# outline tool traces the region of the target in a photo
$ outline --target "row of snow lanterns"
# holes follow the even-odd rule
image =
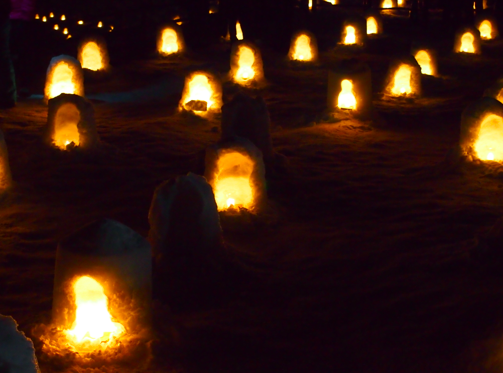
[[[44,16],[40,17],[40,15],[36,13],[35,18],[36,20],[40,20],[45,23],[46,22],[48,22],[48,19],[55,18],[55,16],[53,12],[51,12],[48,17]],[[67,39],[71,38],[72,37],[67,27],[64,27],[62,31],[63,35],[67,35]],[[102,21],[98,21],[96,25],[97,28],[102,28],[105,26],[104,25]],[[53,27],[54,30],[59,31],[60,27],[58,23],[55,23]],[[66,17],[63,13],[59,19],[63,22],[67,21]],[[78,20],[80,21],[76,21],[77,25],[84,25],[84,21],[82,20]],[[113,32],[114,26],[110,25],[109,28],[109,32]]]

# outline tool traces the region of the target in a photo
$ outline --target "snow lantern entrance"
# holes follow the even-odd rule
[[[113,220],[104,219],[87,225],[60,242],[57,249],[52,313],[54,326],[61,332],[60,344],[70,345],[78,352],[87,352],[119,346],[124,336],[134,334],[148,327],[150,319],[151,283],[151,249],[147,241],[129,228]]]
[[[491,40],[497,38],[499,35],[499,33],[497,25],[497,21],[491,15],[487,14],[477,19],[479,20],[476,21],[477,28],[480,33],[481,40]]]
[[[231,53],[231,78],[237,83],[241,85],[246,86],[257,84],[263,82],[263,68],[261,55],[259,49],[254,45],[248,42],[241,41],[234,44]]]
[[[244,36],[241,25],[239,21],[237,21],[236,24],[236,39],[240,41],[244,39]]]
[[[341,43],[344,45],[352,46],[353,45],[364,45],[364,38],[366,34],[366,19],[357,17],[354,17],[345,21],[342,26]]]
[[[346,44],[356,44],[356,29],[352,26],[346,26],[343,33],[343,43]]]
[[[201,116],[203,116],[210,112],[219,111],[222,105],[222,98],[221,83],[211,74],[206,72],[198,71],[187,76],[185,80],[185,84],[179,107],[181,111],[189,111]]]
[[[184,43],[182,34],[180,28],[176,25],[170,25],[162,28],[158,34],[157,47],[158,53],[162,56],[167,56],[178,53],[183,51],[184,47]]]
[[[372,107],[372,96],[371,73],[368,66],[354,59],[350,59],[343,61],[333,69],[329,71],[328,86],[328,101],[327,106],[330,111],[341,109],[348,110],[360,114],[366,115],[370,114]]]
[[[83,69],[87,69],[93,71],[104,71],[108,70],[109,66],[109,61],[107,48],[106,43],[103,39],[99,38],[94,38],[90,39],[86,39],[81,42],[79,46],[79,53],[78,51],[79,60]]]
[[[425,75],[436,76],[437,74],[437,69],[436,56],[433,51],[426,49],[417,49],[413,54],[416,60],[419,65],[421,70],[421,74]]]
[[[455,41],[454,50],[456,53],[479,54],[481,53],[480,46],[480,33],[477,29],[473,28],[465,28],[458,31]]]
[[[395,7],[396,7],[396,0],[382,0],[381,7],[385,9],[389,9]]]
[[[206,163],[205,176],[211,186],[212,186],[218,210],[223,211],[235,212],[244,209],[253,212],[257,211],[266,198],[265,185],[265,168],[260,150],[247,139],[235,137],[232,141],[222,142],[208,148],[206,154]]]
[[[94,118],[94,110],[92,104],[87,100],[81,96],[68,94],[62,94],[49,100],[48,115],[48,120],[45,135],[45,143],[55,146],[62,150],[67,150],[77,147],[88,150],[96,148],[99,144],[99,139]]]
[[[463,153],[473,159],[478,159],[484,161],[494,161],[503,162],[503,104],[493,98],[488,97],[484,97],[470,105],[463,111],[461,121],[460,147]]]
[[[50,99],[56,97],[62,93],[73,94],[84,96],[83,74],[81,64],[75,58],[65,55],[62,55],[52,58],[47,71],[44,96],[46,102]]]
[[[313,62],[317,60],[318,51],[317,44],[315,36],[311,33],[307,31],[300,31],[293,36],[291,43],[290,50],[288,56],[290,60],[304,62]]]
[[[388,79],[385,90],[385,94],[392,96],[419,96],[421,92],[421,68],[413,56],[409,56],[409,57],[393,62],[390,66]]]
[[[150,230],[147,238],[151,244],[158,263],[164,263],[168,265],[174,261],[186,257],[193,257],[199,254],[205,254],[210,250],[218,246],[221,242],[222,231],[220,225],[219,217],[212,189],[204,177],[190,173],[187,175],[166,181],[157,187],[154,193],[149,213]]]
[[[378,25],[377,21],[374,16],[369,16],[367,19],[367,33],[368,35],[377,34],[379,33]]]

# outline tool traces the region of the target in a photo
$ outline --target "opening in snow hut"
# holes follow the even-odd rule
[[[382,0],[381,4],[381,8],[386,9],[394,8],[397,7],[397,0]]]
[[[198,254],[207,254],[207,250],[214,248],[220,243],[222,234],[217,207],[212,189],[204,177],[190,173],[164,182],[155,189],[149,213],[150,230],[148,235],[148,239],[152,246],[156,259],[160,262],[174,260],[189,256],[193,257]]]
[[[419,65],[421,70],[422,74],[426,75],[437,76],[437,70],[436,55],[432,50],[424,48],[419,48],[413,52],[413,54],[415,59]]]
[[[484,161],[503,161],[503,104],[494,98],[488,97],[484,97],[469,105],[463,112],[461,118],[460,146],[462,153],[473,159],[478,159]]]
[[[421,92],[421,68],[416,60],[413,56],[408,56],[392,62],[389,69],[388,78],[385,87],[385,94],[392,96],[405,96],[409,97],[416,96],[420,96]]]
[[[48,118],[45,136],[45,143],[58,147],[63,150],[67,150],[77,147],[88,150],[96,148],[99,143],[99,137],[96,130],[96,126],[94,116],[94,109],[91,103],[83,97],[72,94],[62,94],[49,100],[48,111]]]
[[[197,71],[188,75],[185,80],[185,84],[179,105],[180,111],[189,111],[201,116],[203,116],[210,112],[218,112],[222,105],[222,91],[221,84],[214,75],[207,72]]]
[[[340,109],[352,111],[356,113],[365,115],[370,114],[372,107],[372,91],[371,72],[369,66],[355,59],[343,60],[340,64],[329,71],[328,82],[327,106],[330,111]]]
[[[246,139],[237,137],[229,141],[221,142],[207,148],[205,162],[205,176],[209,184],[212,186],[218,210],[235,212],[241,209],[245,209],[252,212],[259,210],[266,199],[265,168],[260,150],[250,141]]]
[[[311,32],[303,30],[296,33],[292,38],[291,44],[288,56],[290,60],[304,62],[313,62],[317,60],[318,54],[318,50],[317,46],[316,37]]]
[[[480,34],[480,38],[483,40],[491,40],[497,38],[499,35],[499,31],[498,29],[496,20],[491,17],[483,17],[485,18],[481,18],[476,21],[477,29],[479,30]]]
[[[150,322],[151,285],[151,249],[147,241],[136,232],[114,220],[102,219],[82,228],[61,241],[57,248],[52,313],[54,326],[62,332],[59,342],[64,345],[70,344],[76,351],[85,352],[119,346],[123,337],[128,334],[134,334],[148,327]]]
[[[343,22],[342,28],[341,39],[341,43],[345,45],[363,45],[364,43],[366,32],[366,19],[361,18],[357,17],[354,17]]]
[[[480,33],[477,29],[470,27],[459,30],[456,34],[455,39],[454,50],[456,53],[479,54],[481,53]]]
[[[236,24],[236,39],[240,41],[244,39],[244,36],[241,25],[239,21],[237,21]]]
[[[244,41],[234,43],[231,53],[231,70],[230,74],[232,80],[241,85],[246,86],[261,84],[264,80],[262,58],[259,49],[252,43]]]
[[[103,38],[95,37],[93,38],[88,38],[81,41],[78,52],[79,60],[83,69],[87,69],[93,71],[104,71],[108,70],[109,66],[109,62],[108,51],[106,42]]]
[[[168,56],[174,54],[179,53],[183,51],[185,47],[183,35],[179,26],[174,24],[161,28],[158,34],[157,44],[157,48],[158,52],[161,56]]]
[[[61,55],[51,59],[47,72],[45,85],[44,96],[46,102],[50,99],[58,96],[63,93],[70,94],[75,94],[80,96],[84,96],[84,91],[83,72],[80,62],[71,56]]]

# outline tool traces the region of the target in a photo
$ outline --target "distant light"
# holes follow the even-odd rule
[[[35,16],[35,19],[40,19],[39,15],[37,13]]]
[[[68,29],[66,28],[64,28],[63,33],[63,34],[67,35],[65,34],[68,34]]]
[[[70,39],[72,36],[69,34],[67,37],[67,39]]]
[[[47,18],[48,17],[44,16],[43,15],[42,22],[47,22]]]
[[[65,21],[66,19],[65,15],[63,14],[61,17],[61,21]]]
[[[97,26],[99,28],[103,27],[103,23],[100,21]]]
[[[184,22],[180,21],[175,22],[179,25],[183,25],[181,24]]]
[[[59,30],[59,25],[57,24],[54,25],[54,30]]]
[[[52,11],[49,16],[50,18],[54,18],[54,15]]]
[[[83,20],[79,20],[78,23],[79,25],[83,25],[84,24]]]

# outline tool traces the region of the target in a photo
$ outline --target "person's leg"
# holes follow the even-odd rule
[[[8,18],[4,19],[0,19],[0,108],[4,108],[13,107],[16,102],[16,94],[17,96],[14,70],[10,53],[9,39],[10,31],[10,23]]]

